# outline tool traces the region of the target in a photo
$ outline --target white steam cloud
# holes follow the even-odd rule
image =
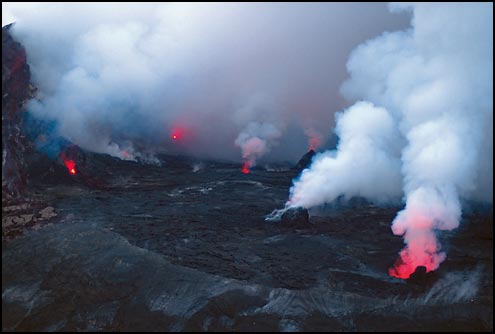
[[[319,154],[314,158],[311,168],[303,171],[300,178],[291,190],[289,205],[309,207],[331,202],[341,195],[348,197],[363,196],[381,202],[388,201],[401,194],[400,151],[399,133],[392,118],[385,109],[376,107],[368,102],[358,102],[343,113],[336,114],[337,124],[336,132],[340,139],[337,150]],[[377,190],[377,184],[382,185]]]
[[[333,110],[340,110],[346,102],[338,96],[338,88],[345,76],[345,62],[354,46],[387,29],[406,27],[408,14],[389,14],[384,3],[357,4],[347,3],[191,3],[2,3],[2,22],[17,21],[11,32],[25,47],[34,82],[41,92],[40,101],[33,101],[29,107],[30,114],[39,119],[56,122],[56,133],[89,150],[108,153],[123,158],[137,156],[145,148],[179,150],[198,155],[239,161],[243,155],[249,161],[261,158],[296,161],[308,148],[306,135],[320,134],[319,141],[325,142],[333,124]]]
[[[393,232],[404,237],[406,244],[400,262],[390,274],[407,278],[418,265],[434,271],[445,257],[435,236],[435,230],[453,230],[460,223],[462,198],[493,201],[493,3],[394,4],[390,14],[383,3],[216,3],[212,4],[156,3],[2,3],[2,21],[16,19],[11,33],[25,46],[34,84],[40,89],[40,99],[31,101],[29,111],[34,117],[56,123],[55,135],[65,137],[85,149],[112,154],[124,159],[163,149],[176,149],[198,155],[230,159],[242,159],[252,165],[262,158],[296,161],[304,151],[325,141],[333,124],[333,110],[342,110],[346,104],[338,95],[338,87],[346,76],[344,64],[355,46],[374,36],[381,35],[356,47],[346,65],[351,78],[341,87],[345,97],[359,102],[337,115],[336,132],[340,138],[337,150],[316,155],[313,165],[294,182],[288,205],[309,207],[332,201],[339,196],[363,196],[378,202],[404,197],[406,205],[393,222]],[[413,16],[410,29],[405,29],[411,12]]]
[[[399,212],[392,225],[394,234],[403,236],[406,246],[401,253],[401,258],[389,274],[406,279],[419,266],[425,266],[428,271],[435,270],[445,258],[435,234],[436,230],[451,230],[458,227],[461,217],[461,199],[493,201],[493,3],[421,4],[392,4],[391,9],[397,11],[412,10],[412,29],[384,34],[357,47],[346,65],[351,77],[342,87],[342,92],[349,98],[368,101],[357,103],[337,116],[336,130],[340,140],[337,150],[320,154],[309,169],[303,172],[292,188],[288,206],[310,207],[333,201],[338,195],[363,196],[376,201],[401,196],[401,185],[406,204],[405,209]]]

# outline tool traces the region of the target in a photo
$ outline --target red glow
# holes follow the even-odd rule
[[[181,139],[183,137],[184,133],[184,129],[182,128],[177,127],[173,129],[172,128],[171,138],[173,141],[177,141]]]
[[[307,151],[311,150],[316,151],[318,147],[320,147],[322,143],[323,137],[318,132],[312,131],[309,134],[308,132],[309,138],[308,142],[309,150]]]
[[[402,262],[403,261],[399,258],[393,268],[389,268],[389,275],[393,277],[404,279],[409,279],[409,277],[413,274],[416,269],[416,267],[410,264]]]
[[[74,175],[76,174],[75,163],[73,160],[64,160],[64,163],[67,168],[69,171],[69,173]]]
[[[316,140],[310,139],[309,143],[309,147],[308,152],[312,150],[314,151],[319,147],[321,143],[320,142]]]
[[[195,132],[191,125],[194,121],[190,119],[181,119],[179,120],[175,120],[173,124],[171,124],[167,131],[168,140],[173,142],[179,145],[185,145],[194,141],[194,136]]]
[[[442,247],[437,240],[434,232],[431,228],[432,224],[430,220],[426,219],[419,214],[415,214],[413,220],[415,226],[409,226],[405,237],[406,245],[399,253],[400,256],[394,265],[394,267],[389,269],[389,275],[396,278],[407,279],[416,271],[417,267],[424,266],[427,273],[436,270],[446,257],[445,253],[440,251]],[[399,225],[393,225],[395,235],[403,233]]]
[[[426,267],[426,271],[427,273],[434,270],[438,267],[438,263],[436,266],[437,258],[435,255],[430,255],[430,259],[423,259],[415,258],[409,251],[407,247],[400,252],[400,258],[397,259],[394,267],[389,269],[389,275],[393,277],[404,279],[409,279],[410,277],[415,271],[417,267],[422,266]]]
[[[245,161],[247,162],[244,162],[244,163],[241,170],[243,172],[241,173],[248,174],[249,174],[250,170],[249,169],[250,165],[249,162]]]

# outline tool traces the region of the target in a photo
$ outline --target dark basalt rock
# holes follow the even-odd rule
[[[27,176],[25,156],[29,153],[33,151],[33,147],[22,132],[22,113],[25,103],[34,95],[35,89],[30,83],[30,73],[29,66],[26,61],[26,53],[24,48],[12,38],[10,31],[13,25],[12,24],[2,28],[2,150],[3,154],[2,165],[2,199],[10,203],[24,197]]]
[[[272,215],[276,224],[262,224],[261,216],[276,207],[282,207],[297,170],[274,172],[261,169],[247,175],[240,173],[238,164],[209,161],[199,174],[191,171],[194,160],[175,156],[161,156],[165,168],[120,160],[105,154],[90,153],[68,143],[60,145],[65,158],[76,162],[77,175],[71,175],[59,155],[31,161],[21,131],[23,105],[30,97],[25,56],[18,45],[7,45],[3,30],[2,98],[3,162],[2,195],[21,189],[13,180],[26,180],[24,164],[28,166],[26,189],[35,194],[36,201],[27,201],[25,192],[17,203],[2,203],[3,236],[13,237],[26,228],[41,229],[2,244],[2,331],[9,331],[314,331],[493,331],[493,208],[487,213],[474,212],[462,218],[469,222],[449,238],[449,257],[439,270],[427,273],[423,266],[406,281],[389,279],[386,269],[403,244],[401,237],[392,235],[389,224],[401,207],[376,207],[360,201],[352,201],[332,207],[331,216],[319,215],[302,208],[276,210]],[[466,276],[478,289],[474,297],[462,295]],[[309,165],[315,153],[310,151],[301,160],[301,170]],[[465,271],[474,264],[481,269]]]
[[[284,226],[299,227],[307,227],[310,223],[308,210],[304,208],[299,207],[297,208],[292,208],[283,213],[281,217],[281,222]]]
[[[270,216],[280,217],[264,224],[261,219],[264,214],[286,202],[294,171],[275,173],[263,170],[246,175],[239,173],[239,165],[208,161],[201,173],[192,173],[192,160],[180,160],[175,156],[162,155],[166,168],[120,160],[103,154],[86,153],[85,163],[76,148],[70,148],[66,154],[77,162],[78,174],[74,179],[63,165],[60,173],[76,180],[83,180],[86,172],[109,183],[108,190],[95,189],[82,182],[69,185],[40,176],[29,183],[39,198],[49,203],[33,211],[28,206],[3,209],[18,224],[30,224],[36,217],[57,215],[43,221],[39,230],[5,242],[2,251],[3,275],[3,331],[36,331],[61,330],[109,331],[154,330],[183,331],[277,331],[290,330],[313,331],[323,330],[360,331],[493,331],[493,245],[492,212],[468,214],[462,231],[449,237],[449,259],[437,271],[426,273],[438,279],[432,287],[389,278],[387,270],[403,244],[403,239],[390,233],[390,223],[401,208],[364,205],[335,206],[331,216],[316,215],[312,209],[310,223],[305,209],[278,210]],[[463,293],[471,284],[479,288],[474,297]]]
[[[437,276],[434,271],[430,272],[427,272],[426,267],[422,266],[418,266],[420,267],[417,267],[414,273],[407,279],[407,283],[412,284],[424,286],[433,284],[436,280]]]
[[[301,171],[309,167],[313,158],[316,154],[314,150],[310,150],[299,160],[295,167],[296,170]]]

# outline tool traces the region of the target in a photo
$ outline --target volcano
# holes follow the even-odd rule
[[[437,271],[428,274],[423,266],[407,280],[391,277],[387,273],[403,240],[391,233],[390,224],[400,207],[378,206],[361,198],[344,199],[309,210],[292,210],[277,223],[266,223],[264,217],[275,208],[283,207],[293,180],[310,164],[315,152],[306,152],[294,169],[270,170],[258,166],[255,173],[241,173],[238,163],[161,152],[156,155],[157,164],[121,159],[85,150],[74,144],[66,144],[54,159],[37,152],[23,134],[22,115],[25,103],[35,91],[29,81],[29,69],[21,47],[3,28],[3,79],[2,118],[5,173],[2,173],[2,331],[438,331],[493,331],[493,208],[471,202],[460,230],[439,235],[443,246],[449,248],[448,258]]]
[[[294,325],[303,330],[459,330],[490,330],[492,315],[492,243],[491,216],[476,211],[466,217],[467,224],[461,234],[449,236],[450,255],[445,264],[429,279],[411,279],[412,284],[389,277],[387,271],[401,244],[400,238],[391,234],[388,223],[398,209],[376,207],[364,201],[347,202],[312,213],[310,223],[296,223],[284,220],[275,224],[265,224],[264,215],[275,207],[283,205],[292,179],[298,171],[273,172],[262,170],[246,175],[239,173],[238,165],[212,161],[203,161],[204,168],[194,174],[195,158],[163,154],[158,157],[168,169],[86,152],[86,172],[94,179],[105,180],[106,188],[97,187],[83,178],[69,176],[65,167],[47,169],[48,176],[30,179],[30,190],[55,208],[58,215],[45,223],[37,230],[27,230],[20,236],[5,239],[3,250],[3,330],[45,330],[51,328],[62,330],[151,330],[155,329],[211,331],[224,330],[279,330]],[[29,303],[34,303],[36,312],[29,312]],[[392,317],[398,321],[385,322]]]

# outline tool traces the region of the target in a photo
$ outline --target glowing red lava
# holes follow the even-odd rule
[[[248,174],[249,174],[250,170],[249,169],[250,165],[249,167],[249,162],[244,162],[244,163],[241,170],[243,172],[241,173]]]
[[[417,267],[422,266],[426,268],[427,273],[436,269],[435,262],[436,260],[435,255],[431,255],[429,259],[420,259],[416,258],[410,254],[406,248],[400,252],[400,257],[396,261],[393,268],[389,268],[389,275],[393,277],[404,279],[409,279],[411,275],[415,272]]]
[[[177,128],[173,129],[171,134],[171,138],[173,141],[177,141],[181,139],[184,133],[184,130],[181,128]]]
[[[75,175],[77,173],[75,167],[75,162],[72,160],[64,160],[64,163],[67,168],[69,171],[69,173]]]
[[[191,135],[192,133],[190,128],[188,128],[186,124],[178,123],[172,126],[172,127],[168,129],[168,135],[170,139],[174,142],[183,144],[191,139]]]
[[[389,268],[389,274],[390,276],[402,279],[409,279],[409,277],[413,274],[416,269],[416,267],[403,263],[399,265],[396,264],[393,268]]]

